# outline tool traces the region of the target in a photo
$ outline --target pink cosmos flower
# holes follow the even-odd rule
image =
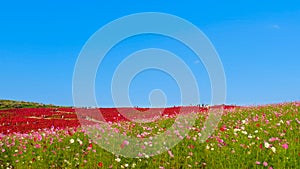
[[[286,144],[284,144],[281,146],[285,149],[288,149],[288,144],[284,143]]]
[[[130,142],[126,140],[125,139],[121,145],[122,150],[126,144],[127,146],[129,143]]]
[[[174,158],[174,156],[171,151],[172,150],[168,150],[168,154],[169,154],[171,158]]]
[[[126,145],[130,144],[129,143],[129,141],[125,140],[123,143]]]
[[[224,143],[225,142],[221,139],[218,139],[219,144],[220,143]]]
[[[261,163],[262,162],[256,161],[255,164],[260,165]]]
[[[295,120],[296,120],[299,125],[300,123],[300,119],[299,121],[297,117]]]
[[[42,136],[40,135],[38,135],[38,140],[41,141],[42,140]]]
[[[41,148],[41,145],[40,144],[36,144],[35,147],[36,148]]]
[[[267,162],[263,162],[263,166],[266,166],[264,167],[268,166],[268,163]]]
[[[259,118],[257,114],[255,115],[257,116],[253,117],[253,121],[255,121],[255,122],[259,120]]]
[[[93,146],[92,143],[90,143],[87,149],[87,150],[91,150]]]

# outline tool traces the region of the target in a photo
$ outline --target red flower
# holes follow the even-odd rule
[[[121,149],[123,149],[125,145],[123,143],[120,145]]]
[[[258,127],[260,127],[260,124],[258,123],[255,125]]]
[[[227,129],[225,125],[224,125],[219,129],[222,131],[226,131]]]
[[[102,167],[103,165],[102,161],[101,163],[100,161],[98,164],[98,167]]]
[[[87,149],[90,150],[91,150],[93,146],[92,143],[90,143]]]

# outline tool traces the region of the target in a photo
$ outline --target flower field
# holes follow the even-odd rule
[[[200,141],[201,133],[205,128],[204,123],[208,116],[208,109],[203,107],[184,107],[185,114],[193,113],[197,115],[195,126],[189,126],[190,131],[186,135],[176,134],[182,141],[170,149],[166,146],[166,151],[158,155],[153,156],[142,152],[135,158],[127,158],[115,155],[97,145],[88,135],[87,131],[80,125],[78,118],[82,118],[87,122],[92,121],[91,117],[77,117],[75,108],[29,108],[0,110],[0,168],[155,168],[159,169],[200,168],[294,168],[300,167],[300,103],[295,102],[282,104],[250,107],[241,107],[225,106],[223,115],[214,133],[202,143]],[[143,144],[142,149],[158,145],[155,141],[142,141],[156,136],[167,130],[172,125],[182,126],[174,120],[182,107],[165,108],[160,117],[148,123],[138,123],[130,121],[118,113],[118,109],[110,108],[103,108],[99,109],[110,127],[101,133],[104,138],[106,131],[111,131],[140,139]],[[121,144],[117,148],[124,149],[133,143],[127,140],[120,140]],[[121,108],[125,111],[134,111],[129,108]],[[148,109],[138,108],[140,112]],[[97,122],[90,122],[91,126]]]

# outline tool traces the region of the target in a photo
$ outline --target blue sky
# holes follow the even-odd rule
[[[75,63],[81,49],[90,36],[101,27],[113,20],[126,15],[141,12],[162,12],[176,15],[191,22],[204,32],[214,45],[223,63],[227,80],[227,103],[245,105],[273,103],[300,100],[300,47],[300,1],[232,1],[228,2],[212,1],[206,2],[190,1],[140,1],[132,0],[130,1],[26,1],[9,1],[1,2],[0,9],[0,98],[5,99],[22,100],[63,105],[72,105],[72,80]],[[127,55],[137,50],[149,47],[155,47],[173,51],[179,55],[190,67],[197,78],[200,91],[201,103],[210,103],[210,84],[206,71],[189,50],[176,42],[164,37],[152,35],[145,35],[130,38],[119,43],[106,57],[103,66],[99,68],[96,80],[96,93],[99,106],[113,106],[109,88],[111,76],[116,65]],[[158,88],[162,89],[168,97],[168,105],[175,105],[180,103],[180,94],[174,80],[166,74],[154,70],[150,70],[139,74],[132,82],[130,89],[130,95],[133,105],[142,106],[148,106],[148,95],[151,90]]]

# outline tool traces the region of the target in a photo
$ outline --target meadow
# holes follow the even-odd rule
[[[287,103],[261,106],[237,107],[226,107],[217,128],[203,143],[199,141],[201,137],[201,131],[205,129],[203,125],[208,116],[207,108],[193,107],[187,109],[185,113],[194,113],[197,117],[195,125],[189,127],[190,131],[186,135],[176,134],[183,139],[175,146],[158,155],[138,154],[136,158],[129,158],[117,156],[102,148],[90,139],[85,129],[81,127],[76,117],[75,109],[69,108],[29,108],[0,110],[0,168],[155,168],[159,169],[200,168],[266,168],[270,169],[285,168],[300,168],[300,102]],[[159,135],[174,123],[177,114],[175,113],[180,107],[166,109],[162,117],[148,123],[137,123],[126,120],[114,110],[103,116],[109,122],[112,131],[137,138],[141,140]],[[151,142],[143,142],[143,148],[156,146],[155,141]],[[122,141],[118,148],[122,149],[132,142]]]

